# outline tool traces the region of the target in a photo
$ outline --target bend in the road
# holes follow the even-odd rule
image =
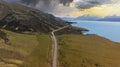
[[[57,67],[57,50],[58,48],[57,39],[55,35],[55,31],[56,32],[62,29],[69,27],[69,25],[68,25],[66,26],[65,26],[56,30],[54,30],[51,32],[52,36],[52,38],[54,42],[53,47],[54,45],[53,50],[53,66],[51,67]]]

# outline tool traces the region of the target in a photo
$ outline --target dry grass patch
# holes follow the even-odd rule
[[[59,57],[58,55],[59,61],[59,67],[120,67],[120,43],[116,43],[102,37],[95,35],[81,36],[83,35],[74,35],[70,34],[72,35],[64,35],[58,36],[59,46]]]
[[[5,30],[3,30],[6,34],[7,32],[8,37],[10,41],[9,42],[10,44],[9,45],[5,44],[3,40],[1,38],[0,43],[0,66],[5,67],[9,67],[11,66],[16,67],[14,66],[21,67],[50,67],[51,65],[51,61],[52,55],[51,57],[52,50],[51,52],[52,48],[52,40],[50,36],[50,35],[45,34],[47,35],[32,34],[30,35],[26,34],[22,34],[9,31]]]
[[[52,59],[51,61],[52,55],[51,56],[52,50],[51,52],[52,48],[52,41],[50,36],[48,35],[38,35],[37,38],[39,42],[39,45],[36,46],[32,52],[28,57],[28,58],[23,64],[21,67],[50,67],[51,65]]]

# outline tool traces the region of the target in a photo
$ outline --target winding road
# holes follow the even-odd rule
[[[54,42],[53,45],[54,46],[53,49],[53,66],[51,67],[57,67],[57,54],[58,46],[57,39],[55,35],[55,31],[56,32],[62,29],[69,27],[69,25],[65,26],[56,30],[54,30],[51,32],[53,41]]]

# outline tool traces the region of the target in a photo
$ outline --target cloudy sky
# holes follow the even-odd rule
[[[64,13],[65,16],[69,15],[67,16],[77,16],[89,14],[90,15],[99,16],[104,17],[104,16],[119,15],[120,17],[120,0],[74,0],[74,2],[72,2],[70,7],[68,7],[74,9],[72,10]]]
[[[120,0],[77,0],[81,2],[79,3],[78,1],[78,4],[81,4],[78,6],[79,10],[77,9],[70,12],[71,15],[76,16],[88,14],[90,15],[101,16],[101,17],[113,15],[120,15]]]
[[[71,16],[75,17],[88,14],[91,15],[104,17],[104,16],[119,15],[120,15],[120,0],[5,0],[11,2],[11,1],[14,2],[20,2],[36,8],[41,10],[45,12],[51,13],[57,16]]]

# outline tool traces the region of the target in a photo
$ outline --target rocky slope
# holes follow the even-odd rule
[[[63,26],[67,25],[64,21],[60,21],[55,18],[54,16],[52,17],[51,17],[52,15],[44,13],[36,9],[27,7],[23,5],[15,3],[11,3],[1,2],[0,0],[0,26],[1,28],[5,28],[13,31],[20,31],[18,32],[29,31],[40,32],[42,33],[49,32],[54,29],[56,29]]]

